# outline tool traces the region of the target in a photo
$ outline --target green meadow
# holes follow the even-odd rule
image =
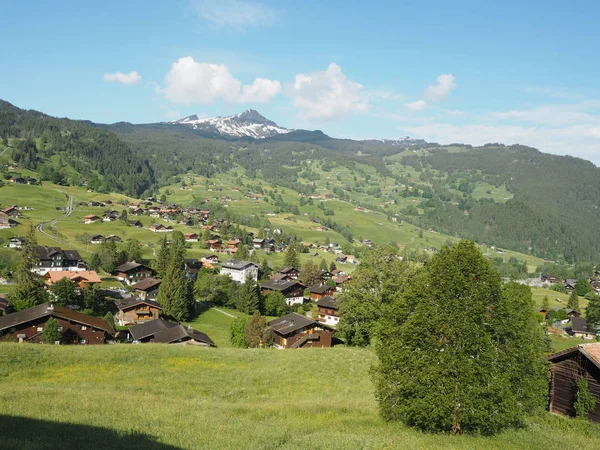
[[[413,448],[486,449],[564,448],[593,449],[600,447],[600,427],[546,413],[529,419],[524,429],[508,431],[495,437],[438,435],[420,433],[397,423],[386,423],[379,416],[368,369],[376,362],[370,349],[335,348],[331,349],[267,350],[216,349],[162,345],[55,346],[0,344],[0,448],[49,449],[53,448],[136,449],[240,449],[294,449]]]

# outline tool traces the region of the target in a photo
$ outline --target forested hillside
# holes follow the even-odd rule
[[[36,111],[26,111],[0,100],[0,136],[7,145],[10,140],[13,149],[12,158],[26,168],[40,172],[43,179],[51,179],[59,184],[66,181],[67,173],[55,164],[50,163],[51,156],[57,155],[80,174],[91,187],[121,192],[131,195],[138,196],[154,185],[154,175],[146,161],[132,152],[128,145],[112,133],[96,128],[88,122],[54,118]]]
[[[226,177],[242,175],[247,179],[264,181],[273,188],[285,186],[300,197],[276,198],[271,200],[278,211],[300,216],[310,196],[318,198],[319,216],[311,219],[331,228],[347,229],[358,217],[339,217],[326,201],[336,199],[353,206],[358,215],[374,210],[397,224],[410,223],[432,233],[437,232],[556,261],[597,263],[600,259],[600,241],[595,227],[600,218],[600,170],[591,163],[577,158],[545,154],[533,148],[492,144],[477,148],[461,144],[442,146],[415,139],[392,141],[334,139],[319,131],[298,130],[264,139],[223,137],[180,124],[163,123],[138,125],[122,122],[108,125],[50,117],[38,112],[22,110],[0,101],[0,137],[10,145],[13,159],[25,167],[36,171],[42,180],[50,180],[57,184],[86,185],[100,192],[115,191],[138,197],[157,193],[157,188],[181,184],[187,174],[205,177],[217,186]],[[412,244],[391,238],[390,244]],[[428,241],[421,231],[418,238]]]

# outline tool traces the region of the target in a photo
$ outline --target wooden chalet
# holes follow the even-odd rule
[[[339,316],[338,311],[339,307],[337,303],[337,298],[330,296],[325,296],[317,301],[318,311],[318,318],[317,320],[326,324],[334,326],[338,324],[339,320]]]
[[[102,235],[95,235],[91,237],[90,242],[92,244],[102,244],[105,240],[104,236]]]
[[[9,217],[13,218],[17,218],[21,217],[22,214],[21,213],[17,208],[16,206],[12,206],[10,207],[4,208],[1,212],[8,215]]]
[[[326,325],[296,313],[292,313],[269,322],[268,324],[273,334],[273,345],[278,348],[328,347],[331,347],[333,334],[335,330]]]
[[[237,249],[242,242],[240,239],[234,238],[236,239],[232,239],[227,242],[227,248],[231,250],[236,249],[237,251]]]
[[[182,325],[170,322],[160,318],[146,323],[134,326],[129,329],[130,340],[136,343],[157,343],[187,345],[195,345],[209,347],[215,347],[214,343],[206,334],[194,329],[190,326],[186,327]]]
[[[587,379],[590,392],[596,399],[596,406],[589,416],[591,421],[600,422],[600,343],[591,343],[589,344],[581,344],[577,346],[551,355],[546,358],[551,364],[550,400],[549,407],[550,412],[571,416],[575,416],[574,404],[577,393],[577,383],[580,378]]]
[[[87,270],[86,266],[78,251],[74,250],[63,250],[59,247],[36,246],[35,249],[36,255],[39,262],[36,272],[41,275],[45,275],[49,271],[61,271],[65,270],[76,271],[80,271]]]
[[[18,236],[13,236],[8,239],[8,248],[19,249],[21,249],[26,242],[26,238]]]
[[[84,224],[93,224],[98,222],[102,219],[98,216],[96,215],[88,215],[84,217]]]
[[[142,280],[132,285],[132,287],[135,291],[136,295],[143,300],[150,299],[154,299],[158,294],[159,287],[161,283],[161,280],[151,277]]]
[[[188,242],[198,242],[199,240],[199,235],[196,233],[185,233],[184,236],[185,241]]]
[[[313,300],[318,300],[326,296],[331,296],[335,294],[335,289],[325,284],[318,284],[312,286],[308,289]]]
[[[572,316],[570,319],[570,325],[568,328],[571,334],[575,337],[586,339],[593,339],[596,334],[596,330],[588,330],[587,319],[576,316]]]
[[[115,332],[104,319],[98,318],[72,310],[66,307],[56,306],[49,303],[45,303],[0,317],[0,341],[25,342],[40,343],[47,321],[52,317],[58,320],[61,335],[60,344],[103,344]]]
[[[281,274],[287,275],[289,277],[293,279],[297,279],[299,275],[299,270],[293,267],[284,267],[278,272]]]
[[[209,239],[211,240],[207,240],[206,242],[211,250],[215,251],[216,250],[221,250],[222,246],[222,242],[221,239]]]
[[[129,225],[137,228],[143,228],[143,223],[138,220],[131,220],[127,223],[129,223]]]
[[[129,297],[116,302],[115,303],[119,311],[115,315],[115,320],[120,326],[124,326],[152,321],[158,318],[162,309],[157,302],[149,299],[143,299],[136,297]]]
[[[88,285],[99,284],[102,282],[96,271],[48,271],[45,276],[45,283],[49,286],[51,286],[65,278],[66,278],[75,283],[78,288],[83,289]]]
[[[290,306],[296,304],[302,304],[304,301],[304,292],[305,286],[299,282],[294,280],[274,280],[270,279],[259,285],[263,294],[267,294],[270,292],[279,292],[285,296],[287,305]]]
[[[127,262],[116,268],[114,274],[118,279],[127,283],[128,284],[135,284],[143,279],[151,277],[155,274],[154,270],[142,264],[133,261],[131,262]]]

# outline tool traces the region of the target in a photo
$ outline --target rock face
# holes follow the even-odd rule
[[[189,125],[196,129],[229,137],[250,137],[258,139],[270,137],[281,134],[288,133],[293,130],[280,127],[274,122],[266,118],[256,111],[257,110],[249,109],[241,113],[227,117],[205,118],[199,119],[195,114],[169,123]]]

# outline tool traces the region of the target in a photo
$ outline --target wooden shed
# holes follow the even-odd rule
[[[596,398],[596,407],[590,414],[589,418],[595,422],[600,422],[600,343],[591,343],[589,344],[581,344],[576,347],[550,355],[546,358],[551,364],[550,402],[549,406],[550,412],[571,416],[575,416],[574,404],[577,392],[577,381],[584,376],[588,381],[590,393]]]

